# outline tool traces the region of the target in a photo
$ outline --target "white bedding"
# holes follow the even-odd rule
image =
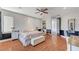
[[[19,34],[19,38],[20,42],[24,45],[22,46],[26,46],[30,44],[32,38],[39,37],[39,36],[43,36],[45,34],[42,32],[38,31],[34,31],[28,32],[29,31],[25,32],[20,32]]]

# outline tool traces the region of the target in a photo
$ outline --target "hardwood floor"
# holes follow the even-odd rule
[[[0,51],[66,51],[67,50],[67,46],[66,41],[65,39],[59,36],[56,36],[46,35],[45,39],[47,39],[45,41],[39,44],[34,47],[30,45],[25,47],[24,48],[19,40],[10,41],[4,42],[1,43],[0,41]]]

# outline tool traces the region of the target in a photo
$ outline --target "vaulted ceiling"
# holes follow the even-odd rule
[[[26,15],[35,17],[40,18],[46,18],[50,16],[54,16],[58,15],[62,16],[74,13],[77,14],[79,13],[79,8],[77,7],[2,7],[2,9],[8,10],[19,13],[24,14]],[[35,14],[36,10],[36,8],[48,8],[48,14],[46,15]]]

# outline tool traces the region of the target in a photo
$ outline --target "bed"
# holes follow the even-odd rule
[[[23,31],[25,32],[21,31],[23,32],[19,32],[19,38],[20,42],[24,45],[22,46],[26,46],[30,44],[33,46],[34,46],[44,41],[45,41],[44,33],[40,31]]]

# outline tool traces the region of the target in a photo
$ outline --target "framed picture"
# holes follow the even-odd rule
[[[43,30],[44,29],[46,29],[46,21],[42,21]]]
[[[70,33],[74,33],[75,31],[75,19],[69,19],[68,22],[68,29]]]

